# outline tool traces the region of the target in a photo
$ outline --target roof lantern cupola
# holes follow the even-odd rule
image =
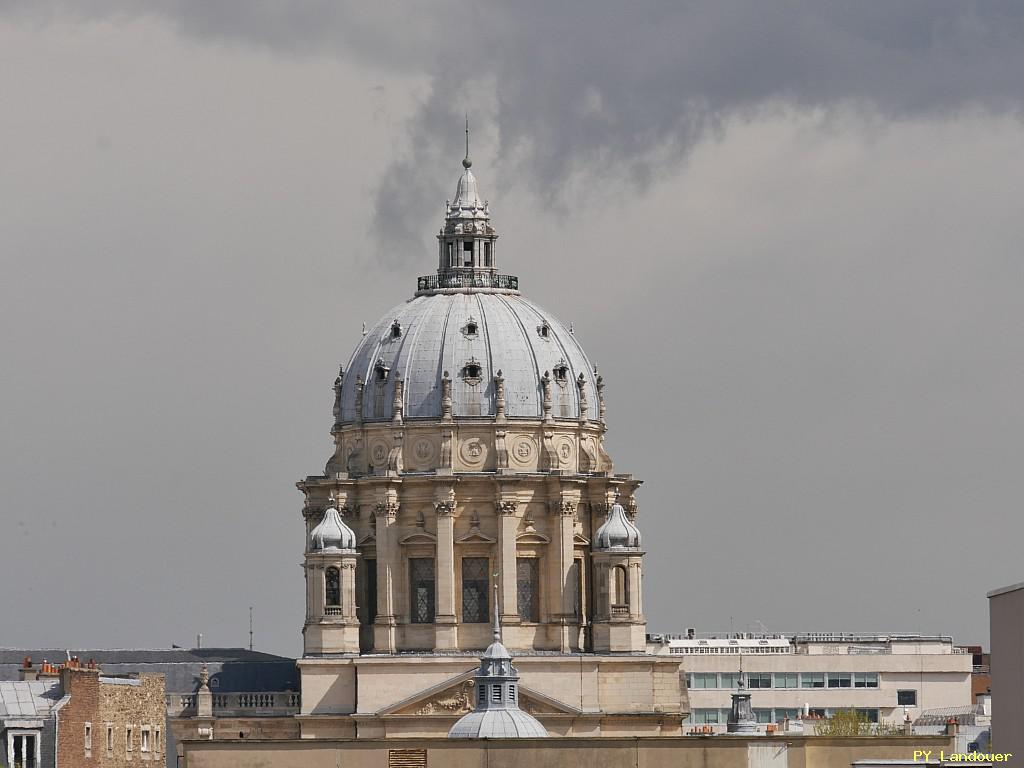
[[[451,289],[518,289],[518,280],[515,276],[497,275],[496,242],[498,236],[490,220],[489,204],[481,195],[476,177],[471,170],[468,115],[465,128],[466,140],[465,156],[462,161],[463,171],[457,183],[454,199],[447,201],[444,223],[438,234],[439,247],[437,276],[420,277],[417,292]]]
[[[638,549],[641,545],[641,534],[636,525],[629,520],[622,505],[616,502],[612,505],[605,522],[597,531],[594,538],[595,548],[603,550],[632,549]]]
[[[356,550],[356,536],[352,529],[343,521],[337,508],[332,499],[331,505],[325,510],[322,520],[310,533],[311,551],[344,550]]]
[[[476,697],[475,709],[458,720],[449,731],[448,738],[504,738],[547,737],[548,733],[542,724],[531,715],[518,707],[518,672],[512,664],[512,656],[502,642],[498,611],[498,587],[496,582],[494,600],[493,641],[481,658],[480,667],[474,678]]]

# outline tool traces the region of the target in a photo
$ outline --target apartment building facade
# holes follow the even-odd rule
[[[829,717],[838,710],[855,709],[871,722],[901,724],[908,718],[913,721],[926,709],[971,705],[972,655],[956,647],[948,636],[831,633],[784,635],[741,633],[701,636],[689,631],[685,636],[649,635],[648,652],[680,657],[686,676],[691,712],[686,724],[709,727],[714,732],[724,732],[732,695],[743,673],[757,721],[765,726],[803,717]]]

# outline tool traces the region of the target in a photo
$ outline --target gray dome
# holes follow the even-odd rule
[[[332,506],[325,510],[322,520],[311,532],[311,550],[315,551],[332,550],[354,550],[356,546],[356,537],[351,528],[344,523],[336,507]]]
[[[548,737],[547,731],[541,723],[528,713],[518,709],[489,709],[487,710],[470,712],[457,721],[448,734],[448,738],[513,738]]]
[[[517,293],[505,291],[463,290],[421,294],[391,310],[372,326],[357,347],[345,369],[340,400],[339,423],[355,422],[357,375],[365,382],[362,417],[364,421],[391,421],[396,374],[404,381],[403,412],[404,419],[439,419],[442,414],[442,377],[447,370],[452,383],[452,412],[455,417],[495,416],[495,376],[501,371],[505,383],[506,415],[510,418],[543,418],[542,376],[549,371],[553,418],[578,419],[580,414],[579,376],[583,377],[588,420],[598,422],[598,396],[594,369],[575,337],[563,323]]]
[[[594,539],[596,549],[638,549],[641,544],[641,536],[638,528],[628,519],[623,508],[620,504],[614,503],[611,508],[604,524],[597,530]]]

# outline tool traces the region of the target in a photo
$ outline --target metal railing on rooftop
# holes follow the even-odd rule
[[[518,276],[500,274],[489,272],[475,272],[468,270],[434,275],[419,276],[417,283],[417,291],[424,291],[465,288],[494,288],[512,290],[519,290]]]

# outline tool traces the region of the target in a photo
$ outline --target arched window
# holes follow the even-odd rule
[[[341,605],[340,582],[340,575],[339,570],[335,567],[328,567],[325,573],[325,602],[326,606],[336,607]]]
[[[626,568],[622,565],[618,565],[613,567],[614,586],[613,605],[618,606],[628,606],[628,582]]]

